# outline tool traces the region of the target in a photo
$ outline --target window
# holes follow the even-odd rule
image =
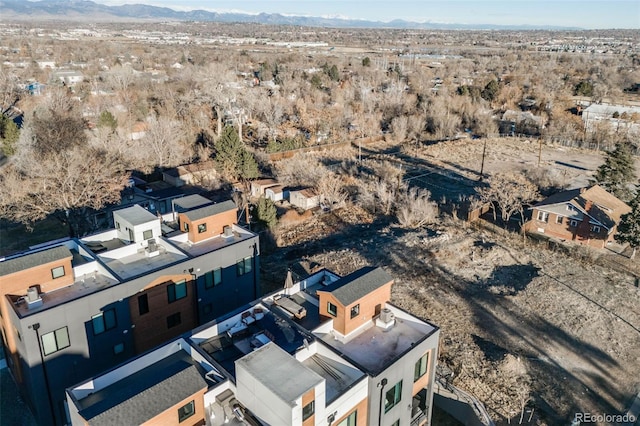
[[[59,278],[65,275],[65,271],[64,266],[61,266],[51,269],[53,279]]]
[[[181,324],[181,314],[182,313],[178,312],[167,317],[167,328],[169,329],[177,326]]]
[[[193,400],[188,403],[182,407],[178,409],[178,412],[179,422],[182,422],[195,414],[195,405],[194,400]]]
[[[184,225],[183,228],[185,232],[188,232],[189,230],[189,225],[186,221],[183,225]]]
[[[570,223],[570,227],[577,227],[578,223],[576,220],[571,220]]]
[[[428,362],[428,353],[424,355],[416,362],[414,370],[414,382],[415,382],[426,374]]]
[[[221,284],[222,280],[221,272],[221,268],[218,268],[214,270],[209,272],[207,272],[204,276],[205,284],[205,288],[208,289],[218,285]]]
[[[206,232],[207,228],[206,223],[202,224],[199,224],[197,230],[198,228],[198,233],[202,233]]]
[[[70,342],[67,328],[66,326],[41,336],[43,352],[45,356],[54,353],[70,346]]]
[[[562,224],[563,222],[564,217],[560,215],[557,215],[556,220],[556,224]]]
[[[99,314],[92,316],[92,320],[93,330],[94,335],[98,335],[103,333],[108,330],[112,329],[116,327],[116,315],[114,309],[111,309],[104,311]]]
[[[385,399],[385,407],[384,409],[386,413],[392,409],[396,405],[400,402],[401,398],[402,384],[402,380],[386,392]]]
[[[207,315],[211,313],[212,311],[212,303],[207,303],[209,304],[204,305],[202,311],[204,315]]]
[[[350,311],[350,318],[352,319],[359,315],[359,304],[358,304],[354,306],[353,306]]]
[[[138,296],[138,303],[139,315],[143,315],[149,312],[148,295],[146,294],[142,294],[144,295]]]
[[[569,211],[574,211],[576,210],[574,206],[571,204],[567,204],[566,206],[566,210]]]
[[[538,211],[537,220],[540,221],[544,222],[548,222],[549,213],[541,211]]]
[[[120,354],[124,352],[124,345],[123,343],[119,343],[119,344],[114,345],[113,350],[114,355],[116,355]]]
[[[187,288],[185,279],[176,283],[172,283],[167,286],[168,302],[171,303],[186,297],[187,295]]]
[[[335,316],[337,316],[337,306],[330,302],[328,302],[327,305],[327,311],[330,315]]]
[[[357,410],[353,412],[347,417],[347,418],[340,422],[337,426],[356,426],[357,422]]]
[[[120,223],[116,221],[115,223],[117,231],[118,230],[122,229],[121,228]]]
[[[600,233],[601,229],[600,226],[594,225],[592,225],[591,228],[591,232],[594,233]]]
[[[252,257],[250,256],[243,259],[242,259],[237,262],[237,275],[240,276],[244,275],[251,272],[252,270]]]
[[[302,416],[303,414],[302,420],[304,421],[311,417],[314,414],[315,410],[315,401],[311,401],[311,402],[304,406],[302,410]]]
[[[143,238],[144,240],[148,240],[153,238],[153,231],[151,230],[147,230],[143,232]]]
[[[395,421],[391,426],[399,426],[400,424],[400,419],[399,419]]]

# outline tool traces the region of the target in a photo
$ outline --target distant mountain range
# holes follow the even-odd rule
[[[387,22],[350,19],[296,16],[262,13],[258,14],[226,13],[211,12],[203,10],[177,11],[169,8],[138,4],[130,4],[118,6],[110,6],[99,4],[89,0],[47,0],[37,1],[15,0],[0,0],[0,14],[5,22],[13,20],[65,20],[89,22],[111,22],[136,20],[157,21],[171,20],[178,21],[205,21],[231,23],[231,22],[318,27],[349,28],[385,28],[408,29],[499,29],[524,30],[537,29],[574,30],[579,28],[559,27],[543,27],[515,25],[477,25],[411,22],[403,20],[395,20]]]

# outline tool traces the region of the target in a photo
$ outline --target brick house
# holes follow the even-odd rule
[[[590,187],[573,189],[554,194],[532,207],[532,219],[525,224],[526,232],[542,234],[559,239],[573,241],[596,248],[604,248],[608,243],[612,242],[621,216],[631,210],[629,206],[598,185],[594,185]]]

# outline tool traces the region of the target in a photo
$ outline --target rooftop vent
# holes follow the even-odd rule
[[[155,240],[156,239],[148,239],[148,244],[145,251],[146,257],[153,257],[159,255],[159,249],[158,245]]]
[[[232,237],[233,235],[233,231],[231,227],[227,225],[223,227],[223,236],[226,237]]]
[[[376,325],[382,329],[387,330],[393,327],[395,323],[395,315],[389,308],[385,308],[381,310],[379,317],[376,320]]]

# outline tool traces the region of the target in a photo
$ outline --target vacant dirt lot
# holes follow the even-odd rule
[[[535,409],[531,424],[569,424],[575,412],[604,413],[622,413],[640,389],[638,349],[640,345],[640,290],[633,275],[616,272],[593,263],[593,257],[575,249],[568,254],[549,250],[545,244],[525,243],[520,236],[444,218],[438,225],[419,230],[404,230],[393,224],[393,219],[373,217],[357,207],[351,206],[316,217],[280,231],[279,250],[263,257],[262,264],[273,286],[281,286],[288,266],[303,258],[344,275],[364,265],[382,266],[396,278],[392,302],[442,328],[440,362],[454,371],[453,383],[477,396],[484,403],[497,422],[506,424],[509,418],[519,418],[522,405]],[[424,169],[412,171],[429,190],[441,188],[444,195],[455,181],[463,188],[474,188],[484,141],[453,141],[424,147],[414,151],[384,146],[367,146],[366,156],[380,158],[380,154]],[[543,145],[541,166],[559,172],[571,187],[586,183],[589,175],[602,161],[601,154]],[[516,140],[500,140],[488,144],[485,171],[511,170],[537,166],[538,144]],[[444,179],[427,171],[438,165],[446,168]]]

